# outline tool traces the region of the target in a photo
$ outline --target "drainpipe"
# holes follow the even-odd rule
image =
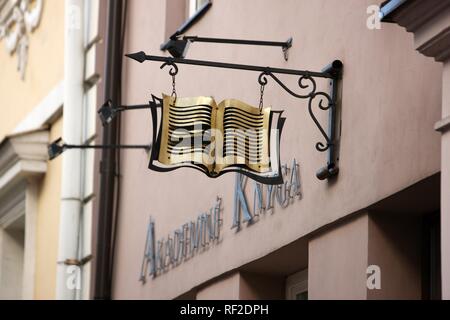
[[[82,179],[82,149],[71,149],[63,154],[62,163],[61,198],[57,275],[56,298],[60,300],[75,300],[77,291],[82,289],[76,286],[82,281],[76,277],[81,277],[81,271],[68,265],[67,261],[77,261],[79,257],[79,241],[80,219],[82,207],[82,189],[81,185]],[[83,87],[84,81],[84,34],[83,26],[84,0],[65,0],[65,36],[64,59],[64,95],[63,118],[63,139],[66,143],[78,145],[82,143],[83,100],[84,92]]]
[[[118,155],[119,150],[109,149],[103,149],[100,167],[100,182],[99,203],[96,257],[94,299],[99,300],[111,300],[111,295],[112,279],[114,231],[113,225],[116,217],[115,197],[119,195],[115,193],[117,185],[116,174]],[[105,100],[110,99],[117,105],[121,105],[121,88],[122,66],[123,54],[122,50],[123,22],[123,0],[108,1],[108,14],[106,44],[106,59],[104,83],[105,83]],[[108,145],[115,144],[119,144],[119,126],[120,117],[116,117],[112,122],[103,128],[103,144]]]

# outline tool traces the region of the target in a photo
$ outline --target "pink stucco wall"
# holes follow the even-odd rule
[[[316,179],[315,172],[326,163],[326,155],[316,152],[314,145],[322,138],[308,115],[306,101],[298,101],[272,82],[266,88],[265,102],[275,109],[284,109],[287,120],[282,140],[282,161],[290,163],[295,157],[300,164],[303,198],[285,209],[276,206],[275,213],[262,216],[259,222],[236,233],[231,227],[233,205],[234,175],[228,175],[216,180],[211,180],[196,172],[184,169],[166,175],[147,170],[148,156],[142,151],[126,151],[122,157],[122,191],[114,279],[114,297],[147,299],[174,298],[207,281],[267,254],[321,227],[362,209],[439,171],[440,137],[432,129],[435,122],[440,119],[441,93],[441,66],[414,51],[412,36],[395,25],[383,25],[381,30],[366,29],[366,8],[374,1],[292,0],[281,1],[258,0],[216,0],[208,13],[189,31],[189,35],[272,40],[282,41],[292,36],[295,42],[286,63],[279,48],[192,44],[188,58],[302,69],[319,70],[335,59],[343,60],[345,66],[342,88],[342,133],[340,151],[340,173],[336,182],[331,184]],[[138,280],[144,249],[147,224],[150,215],[156,221],[156,239],[164,237],[212,206],[217,196],[223,197],[223,225],[221,242],[170,271],[142,285]],[[260,99],[256,73],[185,66],[181,66],[176,85],[180,96],[212,95],[219,101],[228,98],[236,98],[256,105]],[[145,50],[149,54],[162,55],[158,47],[165,41],[167,18],[165,1],[132,0],[129,5],[126,53]],[[150,99],[150,94],[171,93],[171,80],[166,71],[161,71],[157,63],[140,64],[126,60],[124,67],[124,104],[142,103]],[[144,112],[126,112],[123,118],[123,144],[149,143],[152,131],[149,114]],[[293,89],[298,79],[282,76]],[[328,116],[324,112],[319,118],[325,122]],[[326,83],[320,83],[325,90]]]

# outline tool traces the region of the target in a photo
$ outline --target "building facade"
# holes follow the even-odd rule
[[[56,267],[56,258],[58,235],[60,178],[61,172],[59,160],[52,163],[47,163],[47,145],[51,140],[60,136],[62,123],[61,108],[63,103],[64,9],[64,2],[55,2],[53,6],[43,1],[0,1],[0,99],[3,116],[0,121],[1,159],[0,182],[0,298],[5,299],[51,299],[55,297]]]
[[[121,176],[112,283],[112,297],[118,299],[440,299],[441,292],[440,216],[444,214],[441,205],[441,164],[441,137],[433,128],[441,118],[442,100],[442,64],[415,51],[413,35],[393,24],[379,22],[372,5],[382,6],[382,1],[210,1],[134,1],[128,2],[124,53],[143,51],[151,55],[169,55],[159,49],[178,28],[184,35],[222,38],[284,41],[292,36],[293,42],[286,61],[280,48],[198,43],[191,44],[186,58],[306,70],[319,71],[336,59],[345,64],[339,91],[338,177],[322,181],[317,179],[316,172],[327,163],[326,153],[317,152],[315,145],[323,138],[309,115],[307,102],[294,98],[271,79],[265,89],[264,103],[284,112],[287,119],[281,140],[281,160],[284,165],[285,184],[271,189],[230,173],[216,180],[186,168],[165,174],[148,171],[148,154],[144,151],[122,151],[120,156]],[[178,97],[214,96],[217,101],[233,97],[257,106],[260,98],[259,73],[179,64],[176,85]],[[139,104],[172,91],[172,77],[155,62],[138,63],[127,58],[123,64],[122,103],[126,105]],[[152,137],[152,126],[149,111],[123,112],[121,120],[121,144],[149,143]],[[298,76],[280,76],[290,89],[299,93]],[[205,3],[209,6],[193,23],[185,23],[195,11],[204,9]],[[328,113],[316,109],[317,118],[326,128]],[[317,81],[321,90],[330,90],[328,81]],[[155,248],[149,256],[149,246]]]
[[[448,154],[449,102],[449,78],[450,38],[449,30],[450,20],[450,1],[428,1],[424,2],[414,1],[391,1],[386,2],[382,12],[383,21],[397,24],[403,27],[414,35],[414,46],[416,50],[425,56],[433,58],[438,62],[443,64],[442,81],[442,108],[441,115],[442,119],[437,122],[434,127],[436,131],[442,134],[441,139],[441,203],[440,222],[441,230],[440,234],[441,242],[441,271],[442,299],[450,299],[450,270],[449,265],[450,261],[448,245],[449,232],[448,234],[449,205],[447,196],[448,192]],[[428,14],[422,15],[423,11]]]
[[[89,258],[83,266],[79,262],[91,254],[91,239],[94,156],[93,151],[80,151],[74,167],[67,169],[62,158],[49,161],[47,149],[51,142],[68,136],[67,131],[73,137],[73,127],[77,128],[78,140],[66,139],[68,143],[87,143],[96,137],[96,101],[98,74],[95,68],[96,63],[95,46],[98,40],[99,1],[90,1],[83,4],[56,0],[1,0],[0,5],[0,103],[2,110],[0,124],[0,299],[38,299],[89,298]],[[71,186],[79,191],[76,214],[80,222],[72,234],[65,228],[68,215],[63,203],[67,202],[67,186]],[[67,51],[78,32],[80,36],[79,49]],[[76,254],[67,253],[67,244],[72,238]],[[74,100],[74,81],[80,90]],[[75,152],[69,152],[69,159],[74,159]],[[74,53],[79,53],[78,59],[74,61]],[[74,73],[80,75],[77,83]],[[70,283],[70,277],[76,279]]]
[[[0,299],[257,299],[315,300],[320,299],[450,299],[449,199],[449,116],[450,0],[245,0],[0,0],[0,139]],[[213,97],[217,102],[234,98],[256,107],[260,103],[282,111],[286,120],[279,144],[283,185],[264,185],[235,172],[214,179],[187,168],[164,173],[149,170],[150,150],[141,146],[155,146],[153,120],[147,103],[174,92],[179,97]],[[332,95],[330,79],[286,74],[271,76],[264,67],[323,72],[339,59],[344,67],[337,87],[334,120],[319,99],[303,99],[312,89]],[[124,55],[142,51],[153,56],[170,57],[182,54],[187,59],[259,66],[263,73],[246,70],[208,67],[175,61],[138,63]],[[293,42],[288,48],[191,41],[188,47],[174,47],[172,42],[185,36]],[[117,112],[103,126],[97,110],[103,105],[145,107]],[[75,146],[49,162],[48,145],[61,138],[62,143]],[[319,152],[329,142],[336,153]],[[334,132],[333,141],[324,141],[324,134]],[[261,93],[262,75],[268,81]]]

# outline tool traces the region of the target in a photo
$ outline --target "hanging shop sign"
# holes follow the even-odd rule
[[[280,152],[280,138],[285,119],[280,111],[273,111],[269,108],[265,108],[263,102],[264,90],[270,78],[295,98],[307,100],[309,114],[325,141],[316,142],[316,150],[320,152],[328,152],[327,164],[316,172],[317,179],[324,180],[337,176],[339,171],[337,163],[338,130],[337,126],[338,122],[337,117],[338,85],[342,75],[343,65],[339,60],[334,61],[321,72],[275,68],[187,59],[183,58],[184,54],[177,58],[151,56],[143,52],[125,55],[138,62],[153,61],[162,62],[161,70],[167,66],[171,67],[169,73],[172,78],[172,95],[158,99],[154,95],[150,105],[153,127],[153,146],[149,168],[154,171],[165,172],[187,167],[199,170],[211,178],[216,178],[228,172],[237,172],[249,177],[258,182],[270,185],[282,185],[283,181],[279,164]],[[179,70],[177,64],[184,64],[200,66],[261,72],[257,81],[261,85],[259,109],[235,99],[226,100],[217,104],[212,97],[177,98],[175,78]],[[296,92],[287,87],[276,74],[299,76],[298,83],[301,92]],[[320,111],[328,111],[329,116],[328,130],[324,129],[314,111],[314,106]],[[318,90],[317,78],[329,80],[331,94]],[[122,107],[115,107],[114,112]],[[273,138],[271,131],[275,132]],[[158,118],[158,110],[161,110]]]
[[[167,66],[171,68],[169,73],[172,78],[172,95],[159,98],[153,96],[148,105],[120,106],[109,100],[98,110],[103,125],[107,125],[119,112],[142,109],[150,109],[152,114],[153,140],[149,169],[160,172],[167,172],[187,167],[199,170],[211,178],[216,178],[226,173],[237,172],[265,185],[283,185],[283,177],[280,165],[280,145],[281,133],[286,119],[282,117],[282,111],[274,111],[264,106],[263,100],[265,87],[270,78],[293,97],[307,100],[309,115],[317,127],[324,140],[317,142],[315,146],[318,152],[328,152],[327,164],[316,172],[316,177],[321,180],[333,178],[339,173],[337,152],[340,128],[338,126],[338,86],[343,72],[343,62],[335,60],[320,72],[307,71],[188,59],[184,59],[186,46],[189,41],[198,41],[281,46],[285,52],[292,46],[292,38],[286,42],[274,42],[209,38],[190,37],[182,39],[171,39],[170,48],[180,48],[183,54],[171,52],[175,58],[167,57],[151,56],[142,51],[125,56],[140,63],[147,61],[163,62],[161,69]],[[255,107],[235,99],[229,99],[218,103],[211,97],[177,98],[175,77],[179,70],[177,64],[185,64],[198,66],[260,72],[257,82],[261,85],[259,107]],[[85,147],[67,144],[57,141],[49,146],[49,155],[52,160],[66,149]],[[295,91],[288,87],[276,74],[299,76],[298,83],[300,91]],[[314,107],[320,111],[328,111],[328,131],[323,127],[314,111]],[[317,79],[329,80],[330,94],[318,89]],[[94,148],[149,148],[145,146],[101,145]]]
[[[281,116],[282,112],[273,111],[269,108],[263,108],[262,103],[259,108],[255,107],[234,99],[230,99],[217,104],[212,97],[177,98],[175,94],[171,96],[164,95],[162,100],[153,96],[151,107],[154,129],[153,141],[155,141],[152,151],[149,168],[156,171],[165,172],[184,167],[190,167],[205,173],[208,177],[215,178],[230,172],[238,172],[249,177],[258,182],[271,185],[283,183],[280,164],[280,136],[285,119]],[[160,119],[158,122],[157,106],[161,106]]]

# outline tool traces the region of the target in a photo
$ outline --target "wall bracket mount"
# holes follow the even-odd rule
[[[160,62],[164,64],[160,67],[171,66],[170,74],[173,76],[177,74],[178,70],[177,64],[183,64],[207,67],[231,69],[258,72],[260,73],[258,81],[261,85],[266,85],[271,78],[274,81],[293,97],[308,101],[308,110],[311,118],[321,134],[324,140],[316,143],[315,147],[318,152],[328,152],[327,165],[320,169],[316,175],[318,179],[323,180],[329,179],[337,175],[339,171],[337,160],[337,145],[339,138],[337,134],[337,125],[338,91],[339,83],[342,77],[343,67],[343,63],[339,60],[335,60],[319,72],[277,68],[238,64],[209,61],[147,55],[144,51],[125,55],[129,58],[141,63],[148,61]],[[295,76],[299,77],[298,84],[300,92],[292,91],[276,74],[281,74]],[[314,111],[315,106],[321,111],[328,111],[328,128],[326,131],[319,121]],[[330,81],[330,92],[328,93],[319,90],[316,79],[326,79]]]

